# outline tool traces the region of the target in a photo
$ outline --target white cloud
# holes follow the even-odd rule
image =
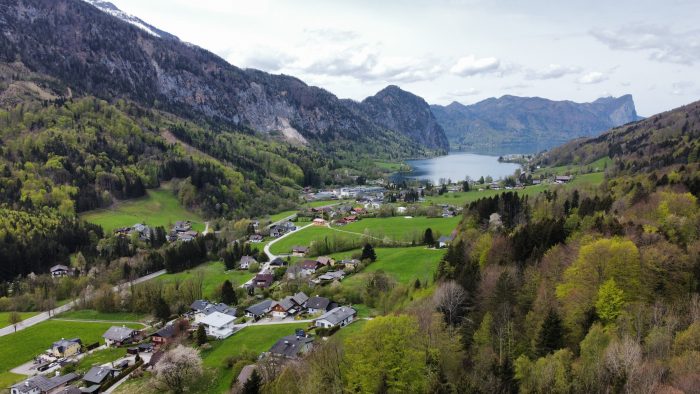
[[[649,59],[660,62],[692,65],[700,60],[700,29],[695,29],[683,31],[673,31],[665,26],[639,24],[626,26],[615,30],[603,29],[590,31],[591,35],[614,50],[641,51],[647,52]]]
[[[580,68],[573,66],[564,66],[557,64],[551,64],[546,67],[536,70],[531,69],[526,72],[525,79],[538,80],[557,79],[570,74],[580,73]]]
[[[604,81],[608,79],[606,75],[600,72],[594,71],[593,72],[589,72],[583,75],[577,79],[577,82],[581,84],[596,84]]]
[[[479,74],[495,73],[500,71],[501,67],[501,61],[497,58],[493,57],[477,58],[474,54],[461,57],[450,69],[450,73],[461,76],[471,76]]]

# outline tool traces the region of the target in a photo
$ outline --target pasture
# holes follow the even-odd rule
[[[179,281],[181,282],[190,277],[201,274],[203,278],[203,297],[206,299],[212,299],[217,290],[223,283],[227,279],[231,281],[235,287],[241,285],[254,277],[255,274],[245,271],[238,270],[226,271],[223,262],[209,262],[182,272],[162,275],[152,280],[159,281],[165,283],[173,283]]]

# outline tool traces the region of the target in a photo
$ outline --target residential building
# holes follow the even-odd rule
[[[332,303],[330,299],[324,297],[314,296],[307,301],[306,306],[308,313],[313,314],[320,313],[324,313],[330,309]]]
[[[292,249],[292,255],[296,257],[305,257],[308,252],[308,247],[300,246],[294,246]]]
[[[116,346],[120,346],[131,343],[139,335],[139,331],[134,330],[125,326],[112,326],[102,336],[105,340],[107,347]]]
[[[335,260],[331,257],[327,256],[321,256],[317,258],[316,261],[323,266],[332,266],[335,264]]]
[[[84,382],[89,385],[100,385],[108,379],[114,377],[115,377],[119,374],[119,370],[110,367],[102,366],[94,366],[87,372],[83,378]]]
[[[309,298],[306,294],[302,292],[298,292],[292,296],[292,299],[296,305],[300,308],[305,308],[306,302],[307,302]]]
[[[275,357],[290,359],[295,359],[311,350],[313,343],[313,338],[305,336],[290,335],[279,340],[269,349],[268,354]]]
[[[194,318],[195,322],[199,323],[203,318],[209,315],[214,312],[223,313],[232,316],[236,316],[237,309],[235,307],[231,307],[223,303],[210,303],[207,301],[201,300],[197,300],[190,306],[194,311]]]
[[[175,326],[171,324],[166,325],[151,335],[151,339],[153,343],[157,346],[164,346],[171,342],[174,337],[176,333]]]
[[[300,311],[290,295],[281,300],[273,303],[271,309],[271,313],[273,317],[283,318],[295,314]]]
[[[257,261],[251,256],[246,255],[241,257],[241,259],[239,263],[239,269],[245,270],[249,269],[250,265],[253,264],[257,264]]]
[[[251,306],[246,309],[245,312],[246,317],[254,318],[256,320],[262,317],[269,312],[272,306],[273,301],[267,298],[266,300]]]
[[[288,262],[279,257],[274,258],[269,264],[270,267],[276,267],[274,268],[286,266],[288,263]]]
[[[288,279],[298,279],[309,276],[310,274],[301,267],[301,264],[297,264],[288,268],[286,272],[286,275]]]
[[[314,325],[317,327],[328,328],[337,327],[335,326],[343,327],[351,323],[355,318],[357,314],[357,311],[350,307],[336,307],[314,320]]]
[[[57,341],[52,344],[51,352],[53,356],[58,358],[69,357],[80,353],[82,345],[81,340],[77,338],[67,340],[62,338],[61,340]]]
[[[327,225],[327,221],[325,219],[319,218],[314,218],[312,222],[314,226],[325,226]]]
[[[67,276],[72,274],[73,270],[68,267],[64,265],[59,264],[51,267],[49,271],[54,278]]]
[[[450,245],[454,239],[454,236],[450,235],[448,236],[443,236],[439,237],[437,241],[439,249],[440,248],[444,248]]]
[[[321,264],[317,261],[313,260],[304,260],[300,265],[301,269],[305,272],[302,273],[306,276],[307,276],[311,275],[316,272],[317,269],[321,268]]]
[[[249,242],[254,243],[259,243],[263,242],[264,238],[262,235],[258,234],[254,234],[249,236]]]
[[[204,317],[200,322],[200,324],[204,325],[208,336],[212,336],[218,339],[225,339],[233,334],[235,316],[229,315],[216,311]]]
[[[344,277],[345,276],[345,272],[341,270],[342,271],[330,271],[318,276],[314,282],[317,283],[337,281],[341,281]]]
[[[78,379],[79,375],[72,373],[68,373],[68,374],[56,376],[50,378],[40,375],[33,376],[10,387],[10,394],[44,394],[56,392],[61,388],[66,386],[70,382]]]
[[[256,275],[253,281],[255,287],[262,288],[266,288],[271,286],[274,281],[274,275],[270,273],[261,273]]]

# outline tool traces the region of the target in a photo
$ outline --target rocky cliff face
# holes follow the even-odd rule
[[[449,148],[449,144],[442,128],[438,123],[429,106],[425,100],[392,84],[375,95],[367,98],[357,105],[357,110],[369,117],[373,122],[391,130],[396,130],[409,137],[413,140],[430,148],[446,152]]]
[[[543,148],[551,147],[578,137],[593,136],[613,127],[640,119],[637,115],[631,94],[616,98],[601,98],[591,103],[577,103],[569,101],[554,101],[541,98],[533,98],[509,96],[488,99],[472,105],[466,106],[455,102],[447,106],[432,105],[431,109],[442,126],[453,148],[479,149],[506,147],[522,144],[527,144]]]
[[[186,117],[223,123],[230,127],[247,128],[263,132],[280,132],[290,140],[305,142],[325,142],[341,140],[366,141],[389,141],[399,146],[409,145],[406,155],[420,154],[424,142],[410,131],[406,134],[399,130],[390,129],[348,106],[332,94],[322,89],[310,86],[293,77],[237,68],[212,53],[169,36],[149,25],[145,30],[140,21],[124,20],[102,1],[91,0],[106,12],[79,0],[20,0],[11,2],[0,9],[0,63],[19,60],[31,70],[54,77],[64,82],[77,94],[85,93],[108,99],[125,98]]]

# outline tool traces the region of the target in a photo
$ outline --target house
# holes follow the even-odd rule
[[[201,300],[198,300],[193,303],[191,307],[194,311],[194,318],[195,322],[199,323],[205,317],[209,315],[214,312],[223,313],[235,317],[237,311],[235,307],[230,307],[223,303],[216,303],[216,304]]]
[[[81,394],[83,393],[80,389],[75,386],[71,385],[62,388],[57,391],[53,392],[56,394]]]
[[[336,281],[340,281],[344,278],[345,274],[345,272],[341,270],[342,271],[330,271],[325,273],[321,275],[316,278],[315,283],[329,282]]]
[[[293,302],[300,308],[304,308],[309,298],[306,294],[302,292],[298,292],[291,297]]]
[[[340,263],[340,265],[344,266],[346,269],[350,269],[354,270],[360,262],[359,260],[355,259],[348,259],[346,260],[342,260]]]
[[[291,296],[288,296],[283,299],[272,304],[271,313],[273,317],[277,317],[282,318],[292,315],[296,314],[299,310],[298,306],[293,300]]]
[[[245,310],[245,315],[248,317],[256,319],[256,320],[262,317],[270,311],[273,301],[268,299],[256,304],[249,307]]]
[[[325,266],[332,266],[335,264],[335,260],[332,258],[328,256],[321,256],[316,259],[316,260],[320,265]]]
[[[197,237],[199,233],[197,231],[189,230],[190,231],[186,231],[177,233],[177,240],[184,242],[189,242],[193,240]]]
[[[573,178],[573,176],[556,176],[555,178],[555,182],[559,184],[567,183],[571,181]]]
[[[327,221],[325,219],[319,218],[315,218],[312,222],[314,226],[325,226],[327,225]]]
[[[128,344],[134,341],[134,338],[138,336],[139,331],[134,330],[125,326],[111,326],[102,336],[105,340],[107,346],[121,346],[125,344]]]
[[[299,264],[303,272],[306,276],[308,276],[316,272],[317,269],[321,268],[321,264],[317,261],[313,260],[304,260],[303,262]]]
[[[443,236],[439,237],[437,241],[439,249],[440,248],[444,248],[450,245],[454,239],[454,236],[450,235],[448,236]]]
[[[218,339],[225,339],[233,334],[235,316],[230,315],[215,311],[203,318],[199,323],[205,326],[205,329],[208,336],[212,336]]]
[[[59,264],[51,267],[50,270],[51,275],[55,278],[58,277],[62,277],[70,275],[74,271],[68,267],[64,265]]]
[[[173,231],[178,232],[185,232],[191,230],[192,226],[191,222],[189,221],[177,221],[173,227]]]
[[[205,300],[195,300],[191,305],[190,307],[193,312],[199,312],[205,309],[209,304],[209,302]]]
[[[51,352],[54,357],[60,358],[69,357],[80,353],[82,345],[81,340],[77,338],[67,340],[62,338],[61,340],[57,341],[52,344]]]
[[[271,286],[274,281],[274,275],[270,273],[261,273],[256,275],[253,281],[255,287],[262,288],[266,288]]]
[[[259,243],[263,242],[264,237],[262,235],[258,234],[254,234],[249,236],[249,242],[254,243]]]
[[[65,386],[70,382],[78,379],[79,375],[72,373],[67,373],[69,374],[55,376],[50,378],[40,375],[33,376],[10,387],[10,394],[40,394],[57,392],[61,388]]]
[[[100,385],[108,379],[115,377],[119,374],[119,370],[110,367],[102,366],[94,366],[84,375],[83,380],[87,385]]]
[[[168,344],[176,335],[175,325],[170,324],[166,325],[154,333],[150,336],[153,343],[157,346],[163,346]]]
[[[324,313],[330,309],[331,303],[330,299],[323,297],[313,296],[307,301],[306,306],[308,313],[313,314],[320,313]]]
[[[311,350],[313,343],[313,338],[305,336],[290,335],[279,340],[269,349],[268,353],[270,356],[289,359],[295,359]]]
[[[140,223],[133,225],[130,231],[129,230],[129,234],[137,234],[140,240],[143,241],[147,241],[149,240],[151,235],[151,231],[150,227]]]
[[[274,258],[269,264],[270,267],[276,267],[274,268],[286,266],[288,263],[288,262],[279,257]]]
[[[308,248],[303,246],[294,246],[292,249],[292,255],[296,257],[305,257],[308,252]]]
[[[309,276],[309,272],[302,269],[301,264],[297,264],[288,268],[286,272],[286,275],[288,279],[297,279]]]
[[[248,270],[251,264],[257,264],[257,261],[251,256],[246,255],[241,257],[241,259],[239,263],[239,269]]]
[[[351,323],[355,318],[357,314],[357,311],[350,307],[336,307],[314,320],[314,325],[317,327],[326,328],[330,328],[338,326],[343,327]]]

